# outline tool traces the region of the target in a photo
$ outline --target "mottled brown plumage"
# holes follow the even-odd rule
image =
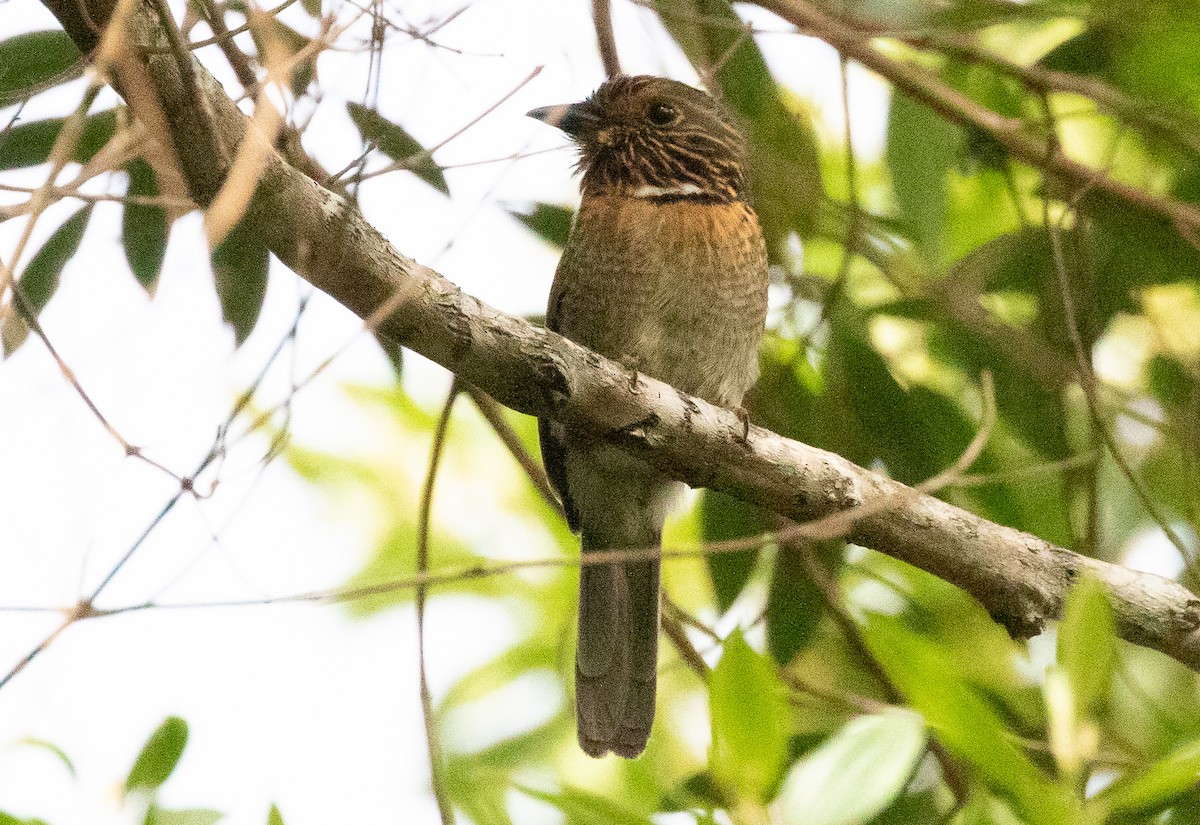
[[[714,403],[736,409],[758,375],[757,352],[767,308],[767,254],[756,216],[745,199],[744,141],[731,119],[708,94],[658,76],[615,77],[582,103],[536,110],[529,114],[561,128],[579,145],[583,198],[550,293],[547,327],[585,346]],[[659,605],[659,562],[641,561],[582,567],[576,675],[578,738],[584,751],[597,758],[610,751],[631,758],[644,749],[654,715]],[[581,531],[583,552],[658,547],[666,514],[682,486],[603,441],[543,419],[540,430],[544,464],[562,498],[572,528]]]

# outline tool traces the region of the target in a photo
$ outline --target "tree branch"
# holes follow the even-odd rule
[[[891,58],[875,48],[872,43],[875,32],[860,29],[827,13],[808,0],[756,0],[758,5],[830,44],[842,54],[879,74],[901,91],[924,104],[949,121],[986,134],[1023,162],[1044,171],[1066,189],[1065,200],[1091,192],[1102,193],[1165,219],[1190,243],[1197,244],[1200,236],[1200,208],[1186,202],[1159,196],[1119,181],[1068,157],[1051,141],[1030,134],[1019,119],[1006,117],[976,102],[925,69]]]
[[[594,432],[691,485],[714,488],[801,522],[840,512],[847,522],[846,539],[918,566],[967,590],[1016,637],[1030,637],[1059,613],[1066,590],[1079,575],[1088,571],[1107,585],[1124,639],[1159,650],[1200,671],[1200,600],[1176,582],[1091,559],[982,518],[859,467],[838,456],[752,426],[745,440],[738,416],[643,375],[631,380],[628,369],[532,324],[504,314],[471,297],[433,271],[398,253],[343,197],[324,189],[271,152],[245,218],[282,262],[363,318],[384,312],[379,332],[435,361],[512,408]],[[151,0],[139,0],[129,20],[131,50],[143,70],[121,75],[146,78],[170,133],[158,137],[172,143],[194,200],[205,206],[216,195],[242,140],[261,140],[219,85],[190,54],[188,70],[178,66]],[[103,25],[111,13],[111,0],[43,0],[84,51],[96,40],[83,14]],[[125,92],[137,116],[140,95]],[[211,126],[211,135],[195,135],[202,123]],[[199,89],[187,87],[189,75]]]

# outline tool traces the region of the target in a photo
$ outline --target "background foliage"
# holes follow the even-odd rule
[[[890,99],[885,150],[878,158],[850,154],[855,119],[839,134],[771,73],[749,19],[752,9],[715,0],[646,2],[703,80],[743,118],[750,141],[755,202],[772,245],[773,306],[761,380],[748,405],[755,422],[915,485],[954,464],[984,419],[983,373],[995,381],[996,422],[981,458],[939,494],[988,518],[1103,560],[1148,563],[1193,587],[1200,518],[1200,224],[1165,217],[1160,205],[1200,205],[1200,9],[1186,0],[1004,3],[991,0],[830,4],[817,7],[874,42],[896,79],[916,70],[942,90],[944,107],[897,90]],[[669,564],[658,726],[643,759],[596,766],[577,760],[570,699],[576,573],[568,565],[453,578],[430,589],[429,598],[491,601],[520,620],[520,639],[431,697],[435,773],[445,802],[479,825],[513,823],[514,796],[573,823],[634,823],[678,811],[676,822],[923,823],[1200,822],[1200,719],[1196,676],[1165,656],[1117,642],[1104,593],[1087,579],[1076,586],[1059,627],[1031,643],[1014,642],[958,589],[877,553],[835,542],[813,547],[756,538],[779,527],[771,515],[722,496],[702,492],[668,529],[668,545],[746,538],[745,550]],[[173,221],[189,209],[167,166],[121,106],[31,121],[21,115],[23,102],[81,74],[85,61],[62,31],[41,31],[0,42],[0,99],[7,121],[0,143],[0,171],[42,166],[79,174],[5,209],[5,220],[41,211],[40,197],[71,199],[84,181],[102,176],[117,189],[116,204],[88,197],[36,250],[27,250],[2,310],[5,355],[29,346],[96,209],[122,209],[121,238],[132,279],[153,296]],[[420,460],[407,468],[294,444],[285,451],[291,468],[333,500],[356,497],[388,513],[371,560],[345,585],[366,589],[410,577],[421,565]],[[341,9],[326,0],[275,19],[236,3],[196,3],[194,40],[247,25],[254,40],[225,51],[235,68],[262,77],[271,48],[291,54],[289,113],[323,100],[317,58]],[[252,333],[267,291],[268,252],[250,229],[236,228],[212,253],[213,288],[239,344]],[[412,175],[451,198],[445,174],[411,133],[367,104],[346,106],[374,168]],[[444,485],[469,474],[476,454],[501,431],[516,452],[536,455],[533,421],[493,410],[490,428],[461,395],[449,425]],[[160,809],[154,795],[182,754],[188,726],[171,718],[151,738],[125,786],[143,800],[146,822],[210,823],[218,813]],[[504,528],[537,531],[569,558],[576,543],[530,477],[492,487]],[[475,704],[533,683],[554,698],[531,724],[480,744],[462,721]],[[395,389],[354,391],[419,456],[430,443],[440,415],[412,400],[399,354]],[[441,519],[428,535],[429,567],[467,572],[497,560],[477,533]],[[560,247],[569,223],[569,206],[538,202],[512,211],[533,233]],[[1046,172],[1057,153],[1146,196],[1137,204],[1098,186]],[[355,616],[409,608],[425,593],[384,587],[344,605]],[[1003,139],[1010,128],[1045,146],[1046,164],[1015,158]],[[969,125],[956,115],[973,105],[995,114],[999,126]],[[352,195],[365,165],[329,183]],[[752,12],[759,29],[790,30],[788,22]],[[286,419],[264,425],[285,436]],[[433,630],[427,645],[449,644]]]

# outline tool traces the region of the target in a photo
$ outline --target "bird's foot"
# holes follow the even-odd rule
[[[739,406],[734,411],[742,425],[742,429],[738,439],[741,444],[747,445],[749,440],[750,418],[748,410],[744,407]]]
[[[636,390],[639,376],[639,368],[640,360],[635,356],[624,354],[619,360],[629,373],[629,387],[631,391]]]

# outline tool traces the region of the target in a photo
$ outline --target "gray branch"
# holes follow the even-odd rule
[[[1082,556],[1029,535],[997,524],[857,466],[838,456],[751,426],[747,440],[737,416],[630,370],[526,321],[503,314],[462,291],[435,272],[398,253],[343,197],[322,187],[272,152],[246,216],[274,254],[301,276],[364,319],[377,318],[382,334],[438,363],[517,411],[559,420],[604,436],[694,487],[709,487],[766,507],[800,523],[844,513],[846,539],[922,568],[966,590],[1017,638],[1034,635],[1060,613],[1065,592],[1081,574],[1091,573],[1107,585],[1123,639],[1160,651],[1200,671],[1200,601],[1177,582]],[[128,25],[143,71],[119,72],[124,87],[145,77],[149,89],[121,89],[142,121],[163,122],[194,200],[206,206],[214,197],[242,140],[247,139],[247,121],[216,80],[191,56],[182,71],[151,0],[136,0]],[[81,15],[85,0],[43,0],[85,52],[95,46],[95,31]],[[101,23],[112,15],[112,0],[86,0],[88,16]],[[162,112],[144,112],[149,91]]]

